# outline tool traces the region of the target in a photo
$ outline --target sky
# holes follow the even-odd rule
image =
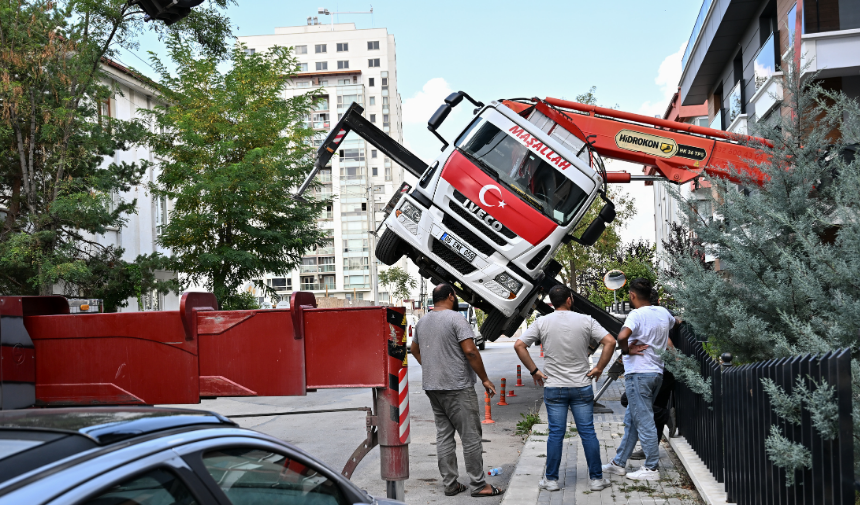
[[[336,15],[335,22],[354,22],[358,28],[384,27],[396,37],[398,86],[402,98],[405,145],[423,159],[430,161],[438,155],[441,144],[426,130],[426,122],[448,93],[462,89],[480,101],[518,97],[550,97],[572,99],[595,85],[598,104],[649,115],[663,114],[682,74],[680,61],[701,3],[697,0],[664,0],[648,2],[626,0],[537,2],[509,1],[455,1],[411,2],[375,0],[372,15]],[[319,7],[335,11],[369,11],[371,4],[357,1],[314,1],[239,0],[228,12],[235,26],[235,35],[272,34],[276,27],[306,24],[307,16],[318,16],[321,23],[329,23],[329,17],[316,14]],[[646,239],[654,243],[653,189],[640,183],[624,186],[635,199],[638,212],[622,232],[623,240]],[[123,62],[142,71],[149,70],[138,57],[146,58],[146,50],[164,54],[163,48],[154,37],[144,37],[139,50],[122,56]],[[450,141],[465,125],[472,112],[468,104],[456,108],[439,132]],[[606,168],[641,173],[641,166],[611,161]]]

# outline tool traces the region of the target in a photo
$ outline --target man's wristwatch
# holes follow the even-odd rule
[[[533,376],[539,371],[539,368],[537,367],[534,369],[535,370],[530,372],[530,375]]]

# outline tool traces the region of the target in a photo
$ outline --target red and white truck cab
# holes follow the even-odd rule
[[[518,114],[501,102],[493,102],[484,107],[458,137],[424,172],[415,188],[404,195],[383,224],[386,228],[378,242],[376,254],[382,263],[391,264],[406,254],[433,279],[451,281],[466,300],[489,312],[481,331],[491,342],[506,329],[515,330],[532,307],[538,295],[537,287],[545,276],[544,269],[560,245],[566,241],[603,187],[603,178],[589,163],[591,154],[582,140],[535,109]],[[432,132],[451,110],[441,107],[429,124]]]

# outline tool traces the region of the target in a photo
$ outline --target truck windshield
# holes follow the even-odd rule
[[[587,193],[553,166],[530,150],[507,133],[485,119],[478,117],[457,141],[456,146],[492,176],[507,186],[525,201],[559,224],[564,225],[568,224],[588,198]]]

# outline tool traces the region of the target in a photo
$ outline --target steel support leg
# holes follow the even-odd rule
[[[387,498],[401,501],[405,501],[405,481],[399,480],[401,481],[386,481]]]

